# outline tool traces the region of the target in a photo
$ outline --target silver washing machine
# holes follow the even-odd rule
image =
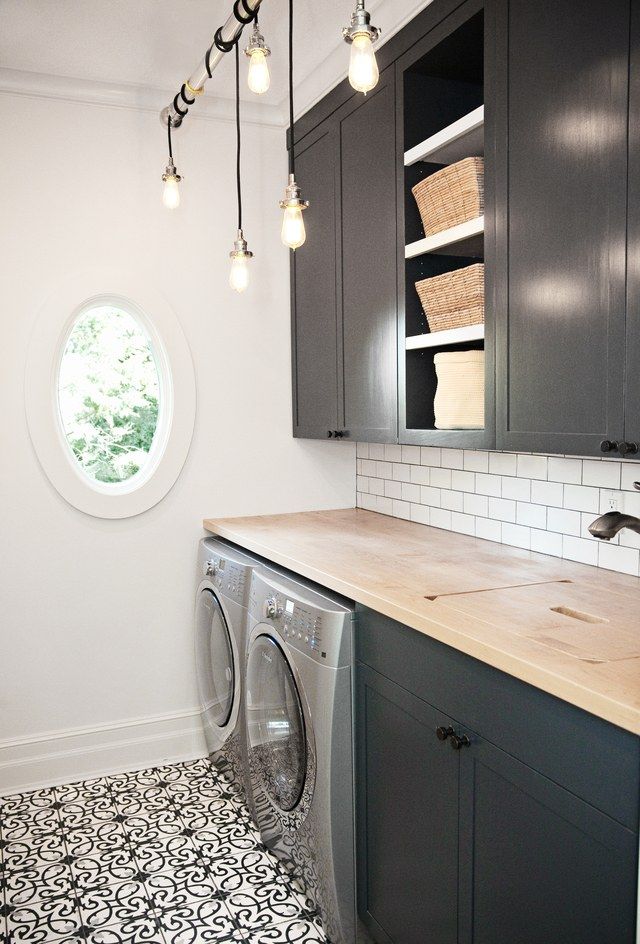
[[[212,760],[235,784],[245,800],[248,796],[248,781],[244,703],[244,681],[248,598],[252,571],[261,565],[259,561],[219,539],[205,538],[198,545],[198,580],[195,608],[195,659],[202,720],[208,752]]]
[[[247,745],[253,810],[264,844],[280,857],[301,882],[321,916],[328,938],[335,944],[353,944],[355,935],[354,815],[352,728],[353,605],[341,598],[328,596],[287,575],[254,572],[251,581],[247,645],[246,700]]]

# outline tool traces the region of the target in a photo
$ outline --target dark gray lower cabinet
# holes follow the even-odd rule
[[[356,692],[358,901],[359,915],[373,939],[381,944],[636,944],[638,739],[387,619],[363,609],[360,614]],[[572,736],[563,758],[558,758],[558,744],[550,743],[546,754],[534,743],[542,728],[551,741]],[[498,715],[517,730],[508,750],[490,739],[492,730],[501,741]],[[612,783],[604,791],[592,780],[601,775],[601,761],[610,766]],[[513,709],[505,720],[498,691],[501,679]],[[445,708],[459,707],[446,713],[424,699],[430,689]],[[487,684],[488,679],[496,683],[495,714]],[[591,757],[591,751],[602,753],[602,731],[608,732],[602,757]],[[406,689],[418,677],[419,696]],[[575,776],[561,776],[567,759]],[[631,814],[625,800],[631,795],[636,809]],[[454,732],[440,740],[437,728]],[[555,712],[556,724],[549,725],[549,712]]]

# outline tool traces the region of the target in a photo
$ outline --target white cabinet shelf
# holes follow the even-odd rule
[[[439,253],[457,255],[482,256],[482,238],[484,231],[484,215],[454,226],[431,236],[415,241],[405,246],[405,258],[408,259],[428,253]]]
[[[406,350],[413,350],[457,344],[463,344],[472,341],[485,339],[484,323],[480,324],[427,333],[415,336],[411,336],[406,339]]]
[[[420,161],[425,161],[445,165],[454,163],[467,157],[484,155],[484,106],[480,106],[450,125],[426,139],[404,153],[404,165],[409,166]]]

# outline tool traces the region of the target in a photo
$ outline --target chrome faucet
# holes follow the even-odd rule
[[[610,540],[618,534],[622,529],[628,529],[640,534],[640,518],[620,513],[621,512],[613,511],[604,514],[591,523],[588,529],[591,535],[602,540]],[[640,490],[640,480],[633,483],[635,489]]]

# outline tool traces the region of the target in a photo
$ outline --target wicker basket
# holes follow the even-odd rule
[[[464,326],[484,323],[484,264],[479,263],[416,282],[416,287],[431,333]]]
[[[437,387],[434,400],[435,428],[440,429],[476,429],[484,427],[484,393],[485,387],[484,350],[465,350],[452,352],[439,352],[433,357],[437,376]]]
[[[482,157],[470,157],[442,169],[422,180],[412,189],[423,223],[425,236],[429,236],[482,215],[484,211],[484,162]]]

